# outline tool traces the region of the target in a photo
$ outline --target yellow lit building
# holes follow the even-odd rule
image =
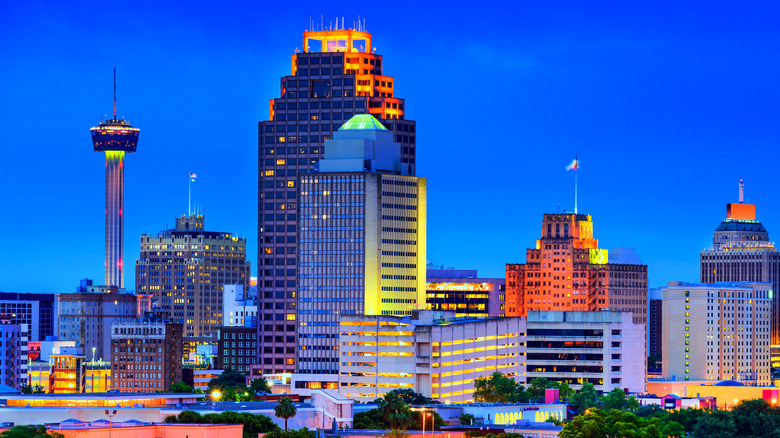
[[[395,389],[411,389],[428,397],[452,403],[473,401],[474,379],[487,376],[498,371],[513,377],[520,383],[526,383],[525,348],[526,320],[521,318],[481,319],[455,318],[453,312],[418,311],[409,317],[377,316],[346,316],[341,318],[339,344],[339,392],[358,401],[371,401]]]
[[[452,269],[437,269],[429,267],[427,271],[426,304],[428,310],[454,311],[458,317],[505,317],[505,278],[478,278],[476,270]]]

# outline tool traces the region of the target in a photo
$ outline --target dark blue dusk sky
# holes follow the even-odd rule
[[[737,181],[744,177],[748,201],[758,204],[757,213],[773,237],[780,234],[776,165],[780,158],[780,6],[775,2],[513,2],[496,3],[420,2],[105,2],[0,0],[0,290],[72,292],[81,277],[103,281],[104,157],[93,152],[88,129],[112,111],[112,67],[118,68],[119,114],[141,130],[138,152],[126,159],[126,285],[132,289],[141,233],[156,234],[187,210],[187,173],[198,173],[193,199],[202,206],[208,228],[246,236],[253,275],[256,271],[257,122],[268,118],[268,100],[279,95],[279,77],[290,73],[290,60],[310,19],[364,18],[387,74],[395,77],[396,96],[406,99],[407,118],[417,120],[417,173],[428,178],[428,260],[438,265],[479,269],[482,276],[503,276],[506,262],[522,262],[540,234],[542,213],[573,208],[573,177],[563,169],[578,153],[581,162],[579,210],[592,215],[601,247],[633,247],[648,266],[652,287],[673,279],[698,281],[698,252],[710,244],[712,231],[725,216],[725,203],[737,201]]]

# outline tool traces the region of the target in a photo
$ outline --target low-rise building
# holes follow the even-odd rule
[[[646,384],[646,374],[645,333],[644,324],[634,322],[632,313],[626,312],[601,311],[530,311],[528,315],[527,330],[527,381],[540,377],[559,382],[565,382],[577,390],[586,382],[592,383],[598,391],[608,392],[617,387],[631,393],[644,393]]]
[[[454,311],[458,317],[505,317],[505,278],[479,278],[476,270],[452,269],[434,269],[429,267],[427,271],[426,304],[428,310]]]
[[[123,392],[149,392],[166,391],[172,384],[182,380],[183,333],[181,324],[166,323],[157,317],[150,315],[137,322],[116,324],[111,327],[113,388]]]
[[[257,307],[255,299],[251,299],[246,296],[243,285],[239,284],[234,284],[230,285],[226,284],[223,289],[223,312],[222,327],[257,327]],[[256,283],[255,285],[255,296],[256,294]]]
[[[28,336],[29,324],[10,324],[0,323],[0,384],[6,385],[18,389],[28,381]]]
[[[525,383],[525,320],[520,318],[454,318],[454,312],[416,311],[411,316],[399,317],[386,315],[368,316],[342,316],[340,324],[339,347],[339,393],[359,401],[371,401],[395,389],[411,389],[426,396],[446,402],[460,402],[473,401],[474,379],[499,371],[513,377],[521,383]]]
[[[663,300],[663,356],[662,374],[665,379],[686,381],[699,380],[717,381],[734,380],[747,385],[765,386],[771,384],[770,348],[772,287],[771,283],[756,283],[752,282],[704,284],[677,282],[669,282],[668,286],[662,288]]]
[[[251,364],[258,364],[257,349],[257,330],[253,327],[222,327],[218,329],[219,336],[218,343],[218,351],[217,366],[222,369],[231,369],[242,373],[249,372]]]

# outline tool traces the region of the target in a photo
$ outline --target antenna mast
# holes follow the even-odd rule
[[[116,68],[115,66],[113,71],[114,77],[114,83],[113,81],[114,89],[114,120],[116,120],[117,116],[117,112],[116,93]]]

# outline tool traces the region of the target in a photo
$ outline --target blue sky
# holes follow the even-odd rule
[[[0,290],[70,292],[84,276],[103,282],[104,157],[92,151],[88,129],[112,110],[111,68],[118,67],[119,113],[141,130],[138,152],[126,159],[126,284],[132,288],[140,234],[156,234],[187,210],[187,172],[198,173],[193,199],[202,206],[208,228],[246,236],[254,274],[256,257],[257,122],[268,118],[268,100],[279,95],[279,77],[290,72],[290,60],[310,19],[364,18],[387,74],[395,77],[396,96],[406,99],[407,118],[417,120],[418,173],[428,178],[428,259],[437,265],[479,269],[483,276],[502,276],[506,262],[524,262],[525,251],[540,236],[542,213],[573,208],[573,177],[563,169],[577,153],[581,161],[579,210],[592,215],[601,247],[633,247],[648,266],[651,286],[674,280],[698,281],[698,253],[710,244],[712,232],[725,215],[725,203],[737,201],[737,181],[744,177],[748,201],[757,203],[758,215],[773,236],[780,231],[780,213],[774,162],[778,162],[780,78],[780,6],[772,2],[644,2],[508,2],[471,4],[404,2],[183,2],[0,2]]]

